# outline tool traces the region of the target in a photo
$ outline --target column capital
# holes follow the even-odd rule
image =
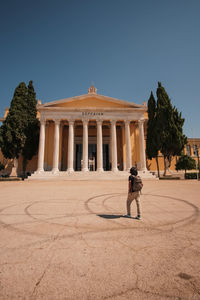
[[[96,122],[98,125],[102,125],[103,121],[104,120],[96,120]]]
[[[41,125],[45,125],[46,123],[46,119],[44,118],[40,118],[40,123]]]
[[[116,125],[116,120],[110,120],[111,125]]]
[[[145,120],[146,119],[139,119],[138,122],[139,126],[140,125],[144,124]]]
[[[72,120],[68,120],[69,125],[74,125],[74,122],[76,121]]]
[[[59,119],[55,119],[53,120],[55,124],[59,125],[61,120]]]
[[[126,125],[130,125],[130,120],[124,120],[124,124]]]
[[[82,119],[83,126],[84,125],[88,125],[89,119]]]

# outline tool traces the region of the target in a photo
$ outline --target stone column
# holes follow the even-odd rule
[[[140,149],[140,170],[144,172],[146,171],[146,156],[145,151],[144,134],[144,118],[143,120],[139,120],[138,122],[139,126],[139,133]]]
[[[88,168],[88,120],[84,120],[82,121],[83,123],[83,160],[82,171],[86,172],[89,171]]]
[[[97,123],[97,171],[99,172],[103,172],[103,150],[102,133],[102,120],[98,120]]]
[[[52,172],[53,174],[57,174],[59,171],[58,165],[59,163],[59,135],[60,131],[59,133],[60,120],[55,120],[54,123],[55,124],[54,131],[54,140],[53,157],[53,167]]]
[[[40,134],[39,143],[38,160],[38,167],[36,173],[39,173],[44,172],[44,158],[45,142],[45,125],[46,121],[44,120],[40,120]]]
[[[118,171],[117,164],[117,144],[116,127],[116,121],[111,121],[111,127],[112,143],[112,170],[113,172],[117,172]]]
[[[74,121],[69,121],[69,126],[68,143],[68,167],[67,171],[70,173],[74,172],[74,166],[73,168],[74,160]]]
[[[130,122],[131,121],[127,120],[125,122],[125,132],[126,148],[126,170],[129,171],[132,165],[131,158],[131,148],[130,131]]]
[[[109,168],[112,164],[112,128],[110,123],[110,131],[109,146]]]

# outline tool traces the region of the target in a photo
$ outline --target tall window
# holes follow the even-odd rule
[[[189,156],[191,156],[191,146],[190,145],[186,145],[186,154]]]
[[[198,154],[198,150],[197,145],[193,145],[193,150],[194,156],[197,156]]]

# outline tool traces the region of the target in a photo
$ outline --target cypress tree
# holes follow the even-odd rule
[[[151,94],[148,101],[148,116],[147,131],[146,150],[147,157],[151,160],[152,158],[156,158],[157,168],[158,173],[158,177],[160,177],[159,167],[158,158],[158,154],[159,148],[157,135],[158,135],[156,123],[157,119],[156,113],[157,107],[155,99],[153,94],[151,90]]]
[[[25,172],[28,159],[29,160],[36,154],[38,146],[39,130],[39,126],[37,118],[36,99],[36,95],[33,86],[32,81],[30,81],[27,89],[25,82],[21,82],[15,90],[14,94],[9,110],[8,114],[2,125],[0,129],[0,146],[3,154],[5,158],[14,159],[18,159],[20,155],[23,155],[23,171],[25,175]]]
[[[7,116],[2,125],[0,129],[0,146],[3,154],[5,158],[13,159],[18,158],[20,154],[25,143],[26,137],[24,132],[27,120],[26,108],[27,88],[24,82],[21,82],[15,90]]]
[[[171,160],[173,156],[180,155],[184,147],[187,142],[187,138],[183,133],[183,128],[184,120],[181,115],[176,108],[172,106],[171,101],[168,96],[165,90],[162,86],[160,82],[158,82],[157,95],[157,120],[156,124],[158,132],[158,144],[161,151],[164,157],[164,167],[165,165],[164,176],[165,176],[167,171],[171,164]]]
[[[39,122],[37,118],[37,109],[36,107],[37,103],[36,98],[36,94],[34,90],[33,83],[32,81],[29,81],[27,96],[26,106],[27,122],[26,126],[25,131],[26,140],[22,150],[23,160],[23,173],[25,177],[25,173],[28,160],[31,160],[33,156],[37,153],[38,148],[39,134]]]

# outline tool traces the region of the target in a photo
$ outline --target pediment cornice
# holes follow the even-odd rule
[[[147,109],[146,105],[141,105],[123,100],[121,100],[114,98],[102,95],[96,94],[84,94],[86,95],[82,95],[68,98],[49,102],[42,104],[38,104],[37,108],[39,109],[37,110],[49,110],[53,109],[57,110],[61,109],[62,110],[71,110],[73,106],[73,103],[80,103],[81,105],[81,101],[87,100],[89,101],[93,99],[94,100],[100,100],[108,105],[104,108],[107,110],[113,109],[118,110],[122,109],[124,110],[129,109],[133,109],[146,111]],[[94,110],[94,106],[91,106],[91,108],[89,104],[88,105],[83,107],[79,107],[78,109],[92,109]],[[63,107],[64,104],[71,104],[71,106],[69,107]],[[112,105],[116,105],[116,104],[120,107],[113,107],[112,109]],[[98,108],[99,107],[95,108],[95,109],[99,109]],[[100,110],[102,110],[101,106]],[[61,105],[61,107],[58,106]],[[76,107],[73,108],[76,109]],[[110,103],[110,108],[109,106]]]

